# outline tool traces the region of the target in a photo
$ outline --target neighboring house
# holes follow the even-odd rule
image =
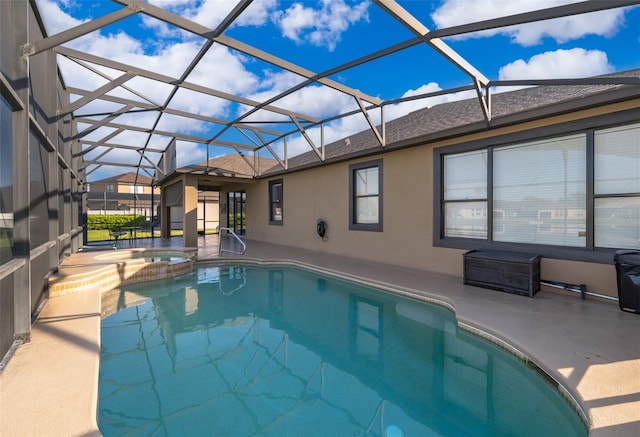
[[[112,213],[127,213],[143,215],[149,218],[156,215],[160,197],[160,188],[152,186],[152,178],[142,175],[137,175],[134,171],[96,181],[87,184],[87,205],[89,214]]]
[[[462,276],[463,255],[467,250],[483,248],[543,254],[542,275],[544,279],[587,285],[588,289],[610,295],[616,294],[616,277],[612,262],[615,249],[640,247],[640,87],[636,85],[580,85],[536,86],[491,96],[491,118],[487,123],[477,99],[451,102],[422,109],[386,123],[384,146],[370,129],[324,146],[324,162],[314,150],[288,159],[286,170],[279,162],[232,175],[213,168],[184,168],[162,181],[163,192],[170,182],[180,178],[188,189],[209,181],[221,191],[221,210],[225,212],[231,194],[241,191],[245,200],[246,238],[407,267]],[[315,234],[319,218],[328,224],[324,239]],[[616,74],[638,78],[640,69]],[[185,245],[197,245],[196,241],[185,234]]]
[[[87,194],[88,214],[116,214],[126,213],[144,215],[150,220],[157,220],[158,208],[160,201],[160,188],[152,185],[153,179],[143,175],[136,175],[135,171],[103,179],[87,184]],[[199,232],[211,233],[215,231],[219,225],[219,191],[210,189],[205,184],[198,191],[197,227]],[[182,209],[174,208],[171,215],[170,224],[171,229],[182,229]],[[206,162],[185,167],[190,170],[201,166],[206,166]],[[227,164],[232,169],[238,166],[230,160],[224,160],[223,162],[231,161]],[[216,161],[211,159],[212,166]]]

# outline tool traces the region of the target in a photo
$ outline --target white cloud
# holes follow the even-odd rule
[[[225,118],[229,115],[230,105],[229,101],[215,97],[201,94],[187,89],[182,88],[177,91],[169,105],[169,108],[181,110],[192,113],[221,118]]]
[[[559,43],[563,43],[581,38],[590,34],[606,37],[610,37],[614,35],[621,26],[624,21],[624,12],[620,9],[613,11],[605,11],[567,18],[560,18],[544,22],[532,23],[526,26],[521,26],[513,35],[513,39],[520,44],[524,46],[529,46],[537,44],[546,36],[550,37]]]
[[[461,92],[414,100],[386,106],[384,110],[384,117],[386,122],[403,116],[413,111],[442,103],[476,97],[475,91],[465,91]],[[363,114],[359,113],[324,124],[324,140],[326,144],[348,137],[364,130],[371,129]],[[310,151],[311,147],[306,140],[299,134],[287,137],[287,153],[289,157]],[[409,97],[441,91],[441,87],[436,82],[430,82],[415,89],[411,89],[405,92],[401,97]],[[307,133],[315,143],[316,147],[320,147],[320,127],[307,129]],[[376,108],[370,110],[368,114],[375,125],[379,125],[381,118],[381,111]],[[354,108],[350,104],[354,99],[348,98],[339,112],[343,113]],[[283,144],[279,143],[273,147],[282,159]]]
[[[245,95],[255,90],[259,83],[259,78],[245,67],[246,58],[233,52],[227,48],[216,43],[207,53],[192,72],[187,79],[190,82],[202,85],[217,90],[239,95]]]
[[[216,44],[204,57],[188,78],[189,82],[259,101],[263,101],[288,89],[305,79],[288,71],[280,71]],[[147,41],[142,42],[123,32],[108,34],[94,32],[69,43],[80,50],[178,78],[201,47],[202,41],[185,37],[183,32],[170,42],[158,40],[150,52]],[[332,51],[344,32],[354,23],[367,19],[367,3],[360,3],[351,8],[342,0],[324,0],[316,10],[305,3],[294,3],[276,19],[284,35],[295,41],[327,46]],[[572,49],[539,54],[527,60],[520,59],[500,68],[500,79],[583,77],[605,73],[612,70],[605,53],[596,50]],[[311,84],[277,101],[273,105],[319,118],[324,118],[353,110],[356,106],[353,98],[325,86]],[[222,99],[180,88],[169,107],[220,118],[235,117],[248,109]],[[475,92],[471,91],[410,101],[385,107],[385,120],[389,121],[426,106],[475,96]],[[329,143],[369,128],[364,115],[357,114],[324,124],[324,141]],[[67,85],[92,90],[104,84],[106,80],[67,60],[59,59]],[[217,11],[218,15],[205,17],[207,9],[216,6],[216,2],[202,1],[154,0],[158,4],[187,10],[195,17],[207,18],[211,26],[229,12],[229,4]],[[160,128],[210,137],[209,124],[195,120],[187,121],[181,117],[163,116]],[[145,79],[136,78],[127,83],[161,105],[172,86]],[[182,141],[178,145],[178,166],[205,160],[204,146]],[[81,23],[66,14],[51,2],[40,1],[52,14],[44,16],[54,29],[65,29]],[[273,6],[273,0],[252,3],[244,22],[256,25],[263,22]],[[121,117],[115,122],[152,126],[157,114],[148,113]],[[289,156],[311,150],[306,140],[298,134],[287,138]],[[442,90],[437,82],[430,82],[404,92],[403,98]],[[122,106],[98,100],[82,109],[88,112],[111,111]],[[140,144],[148,134],[129,134],[118,135],[118,142]],[[479,19],[488,18],[473,15],[474,3],[450,0],[443,6],[466,5],[465,15]],[[130,151],[113,150],[105,160],[132,160]],[[539,29],[526,37],[524,30],[512,30],[514,36],[529,41],[546,34]],[[584,31],[579,22],[575,23],[556,37],[579,34]],[[277,118],[277,114],[261,111],[252,118],[266,121]],[[310,128],[308,133],[316,144],[320,145],[320,128]],[[501,10],[503,15],[520,11],[510,11],[521,2],[510,1]],[[99,67],[114,79],[124,72]],[[110,94],[140,100],[121,90],[113,90]],[[380,121],[380,110],[372,110],[369,114],[377,125]],[[90,135],[92,139],[99,140],[108,130]],[[613,29],[614,23],[602,23],[602,28]],[[494,6],[503,4],[496,0],[483,3]],[[539,0],[545,5],[552,6],[551,0]],[[115,168],[114,173],[121,172],[122,168]]]
[[[211,29],[214,29],[231,11],[236,3],[228,0],[204,0],[196,2],[192,0],[151,0],[150,2],[162,8],[170,11]],[[268,21],[270,15],[277,4],[277,0],[257,0],[252,2],[250,6],[246,8],[233,25],[238,26],[258,26],[262,25]],[[157,24],[149,21],[145,23],[156,28]]]
[[[559,50],[547,52],[533,56],[527,61],[519,59],[499,69],[499,79],[506,80],[525,79],[532,78],[537,79],[590,77],[610,72],[614,70],[613,66],[609,64],[606,53],[598,50],[587,50],[580,48],[576,48],[569,50]]]
[[[173,77],[179,77],[200,48],[200,44],[193,41],[173,44],[163,47],[155,53],[145,53],[142,46],[141,42],[121,32],[115,35],[97,35],[84,43],[80,50],[90,53],[95,53],[104,58],[139,67],[146,70],[156,72]]]
[[[206,160],[205,145],[184,141],[177,141],[176,148],[176,156],[177,166],[179,167]],[[136,150],[120,149],[114,148],[101,157],[102,160],[114,163],[137,165],[140,160],[140,155]],[[142,147],[147,140],[147,135],[143,133],[128,131],[123,132],[112,139],[110,143],[138,146]],[[92,181],[120,174],[130,170],[121,166],[102,166],[89,176]],[[149,143],[149,147],[154,148],[165,148],[172,139],[163,136],[153,135]],[[86,154],[84,159],[91,160],[107,150],[103,147],[98,148]],[[156,153],[149,153],[148,156],[152,161],[158,161],[161,157]],[[143,160],[142,165],[148,165],[149,161]],[[148,175],[145,170],[140,169],[143,174]],[[100,138],[90,138],[97,141]],[[93,164],[89,169],[93,168]]]
[[[170,114],[163,114],[157,126],[157,130],[163,131],[180,133],[191,134],[198,131],[202,132],[206,130],[206,123],[196,119],[178,116]],[[153,117],[157,117],[155,113]]]
[[[160,21],[153,17],[143,14],[141,15],[142,22],[142,26],[153,31],[154,36],[156,37],[156,41],[160,41],[164,38],[179,38],[187,39],[191,34],[179,28],[177,28],[164,22]]]
[[[268,97],[274,96],[286,90],[291,88],[304,81],[307,78],[285,70],[278,72],[266,69],[262,71],[263,76],[260,82],[260,87],[263,91],[268,90],[272,93]],[[266,98],[266,95],[262,96]]]
[[[184,8],[194,3],[193,0],[149,0],[149,2],[159,7],[166,9]]]
[[[176,141],[176,158],[177,168],[181,167],[206,160],[206,151],[204,146],[195,143],[183,141]]]
[[[608,37],[615,34],[624,21],[625,9],[614,9],[531,23],[469,34],[461,35],[455,38],[459,39],[484,37],[499,34],[503,34],[511,37],[513,41],[523,46],[537,45],[544,37],[549,37],[561,43],[577,39],[590,34]],[[446,0],[444,4],[433,13],[432,18],[438,28],[443,28],[471,22],[479,21],[547,8],[576,2],[576,0]]]
[[[321,118],[354,110],[357,106],[353,98],[329,88],[312,86],[304,89],[275,103],[279,106],[284,106],[288,109]],[[442,103],[475,97],[475,91],[466,91],[457,93],[413,100],[384,107],[384,118],[386,122],[403,116],[413,111]],[[348,137],[364,130],[371,129],[363,113],[358,113],[353,115],[335,120],[324,124],[322,135],[326,144]],[[311,151],[311,147],[305,138],[300,134],[295,134],[287,137],[287,155],[291,157],[303,153]],[[436,82],[431,82],[412,89],[407,90],[401,97],[409,97],[441,91],[441,87]],[[305,131],[318,148],[321,144],[321,129],[318,125]],[[368,111],[369,116],[375,125],[379,125],[381,118],[381,112],[377,107]],[[278,152],[280,158],[284,158],[282,142],[278,142],[272,146]],[[263,111],[260,116],[255,118],[265,119]]]
[[[311,8],[306,8],[302,3],[296,3],[279,17],[278,22],[284,36],[293,40],[299,43],[301,42],[301,38],[299,34],[306,28],[309,28],[314,26],[316,11]]]
[[[231,6],[235,6],[235,2],[231,2],[227,0],[204,0],[197,13],[191,19],[197,23],[213,28],[219,24],[221,20],[231,12]],[[234,26],[261,26],[267,22],[273,10],[277,5],[277,0],[256,0],[249,5],[236,20]]]
[[[115,45],[115,40],[109,36],[105,37],[97,34],[90,39],[86,39],[80,49],[90,53],[95,53],[118,62],[138,66],[147,71],[158,72],[174,78],[180,77],[183,71],[199,48],[196,42],[188,42],[171,45],[155,55],[148,55],[139,50],[137,44],[127,44],[130,40],[125,34],[118,34],[120,39],[124,41],[120,46],[122,51],[110,49],[110,43]],[[66,83],[75,87],[91,91],[105,84],[106,79],[63,57],[59,56],[58,63]],[[156,103],[163,104],[171,88],[171,85],[135,76],[123,85],[129,86]],[[201,104],[203,109],[211,109],[211,98],[205,95],[193,93],[187,106],[191,108],[197,108]],[[93,66],[114,80],[125,72],[100,66]],[[119,87],[108,93],[137,101],[142,100]],[[204,86],[211,86],[215,77],[209,73],[208,80],[202,81]],[[179,106],[179,102],[174,102],[173,108]],[[218,103],[215,108],[221,108]],[[241,77],[239,73],[235,77]]]
[[[385,110],[385,120],[389,121],[398,118],[416,110],[444,103],[468,98],[476,96],[475,91],[465,91],[461,92],[441,95],[422,99],[412,100],[392,105],[387,106]],[[410,89],[403,94],[401,98],[411,97],[443,90],[436,82],[431,82],[414,89]]]
[[[157,41],[139,40],[121,30],[108,34],[101,31],[94,32],[65,44],[80,51],[178,78],[200,48],[203,41],[192,38],[188,34],[142,15],[144,25],[154,28]],[[214,45],[186,80],[211,88],[261,101],[282,92],[305,79],[286,71],[274,71],[269,67],[259,72],[250,59],[219,45]],[[326,44],[333,48],[350,24],[366,18],[367,3],[361,3],[352,9],[342,1],[326,1],[319,10],[312,10],[315,22],[308,26],[298,27],[298,35],[305,40],[318,45]],[[353,98],[320,85],[311,85],[278,101],[276,105],[318,117],[325,117],[355,108]],[[237,113],[238,105],[218,98],[181,88],[173,98],[170,107],[224,119]],[[198,2],[174,0],[154,0],[160,6],[169,8],[212,28],[232,7],[231,2],[208,1]],[[105,84],[108,80],[59,55],[59,64],[66,83],[72,86],[91,91]],[[75,19],[53,2],[41,1],[41,9],[52,34],[79,25],[82,21]],[[208,123],[165,115],[157,128],[209,137]],[[171,86],[147,79],[135,78],[125,83],[160,105],[165,101]],[[325,129],[325,141],[332,141],[366,127],[365,118],[360,115],[331,123]],[[265,22],[275,4],[273,0],[255,1],[242,15],[237,25],[259,25]],[[178,166],[205,160],[204,146],[178,140],[177,155]],[[139,126],[153,126],[157,113],[139,113],[118,117],[114,122]],[[101,158],[107,161],[123,163],[138,163],[139,153],[129,150],[113,149]],[[124,132],[109,141],[115,143],[141,146],[148,140],[148,133]],[[119,109],[122,105],[97,99],[82,108],[83,113],[106,113]],[[91,179],[121,173],[124,168],[104,166],[91,175]],[[98,141],[114,129],[103,128],[88,135],[87,140]],[[141,100],[127,91],[117,88],[108,93],[137,101]],[[116,78],[125,72],[93,65],[111,78]],[[319,145],[319,129],[311,129],[310,134]],[[88,154],[87,159],[99,156],[105,149],[101,148]],[[297,139],[292,141],[292,150],[296,148]],[[80,130],[87,128],[87,124],[80,124]],[[170,36],[170,40],[163,40],[160,36]],[[253,67],[255,71],[248,70],[247,65]],[[159,147],[167,146],[161,140]]]
[[[361,21],[368,21],[368,2],[362,2],[351,7],[342,0],[322,0],[320,8],[316,9],[299,2],[295,3],[285,11],[274,15],[274,20],[281,30],[282,35],[298,43],[308,42],[316,46],[327,47],[331,52],[335,49],[343,34],[351,25]]]
[[[324,118],[348,111],[356,108],[355,100],[350,96],[327,87],[314,85],[309,85],[272,103],[273,106],[317,118]],[[266,100],[274,94],[278,94],[281,90],[268,90],[261,93],[257,93],[248,97],[260,101]],[[272,119],[276,119],[281,118],[274,114]],[[247,107],[239,109],[246,111]]]
[[[37,4],[42,16],[47,18],[44,21],[46,30],[50,36],[79,25],[88,20],[80,20],[73,17],[63,11],[58,4],[52,1],[44,0],[38,0]]]

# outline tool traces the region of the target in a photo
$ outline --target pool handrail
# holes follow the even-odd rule
[[[244,255],[246,252],[246,244],[242,240],[231,228],[225,227],[220,227],[219,230],[220,241],[219,242],[219,250],[218,255],[222,254],[222,252],[227,252],[238,255]],[[227,233],[232,235],[240,244],[242,247],[242,251],[239,252],[228,249],[222,249],[222,231],[227,231]]]

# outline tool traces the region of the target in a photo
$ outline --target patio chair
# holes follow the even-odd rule
[[[115,240],[116,247],[118,244],[118,242],[120,238],[128,234],[128,231],[123,231],[119,228],[115,228],[109,232],[109,236]]]

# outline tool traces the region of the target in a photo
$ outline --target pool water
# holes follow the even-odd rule
[[[446,309],[371,288],[294,268],[230,267],[202,266],[191,274],[159,282],[131,285],[118,291],[128,306],[103,319],[99,394],[99,427],[104,436],[183,436],[463,436],[587,436],[587,429],[573,409],[545,380],[519,360],[498,347],[457,328],[454,316]]]

